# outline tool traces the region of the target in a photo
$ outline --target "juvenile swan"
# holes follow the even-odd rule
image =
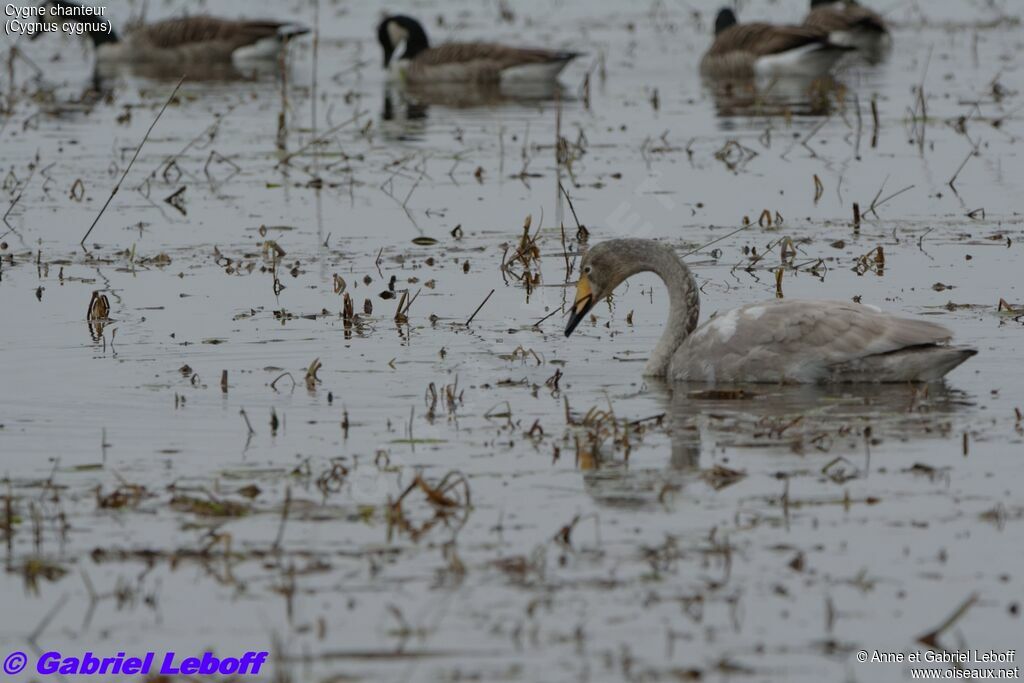
[[[597,244],[584,256],[573,307],[565,333],[568,337],[588,312],[627,278],[641,272],[654,272],[664,281],[669,293],[670,312],[666,327],[646,366],[644,374],[679,381],[735,383],[924,382],[937,380],[978,352],[973,348],[944,346],[952,335],[947,328],[931,322],[895,317],[870,306],[839,301],[775,300],[744,306],[719,315],[699,326],[699,292],[691,272],[670,247],[646,239],[616,239]]]

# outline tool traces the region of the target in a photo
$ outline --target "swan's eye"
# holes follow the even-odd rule
[[[585,266],[582,268],[584,274],[590,274],[593,268],[589,265]]]

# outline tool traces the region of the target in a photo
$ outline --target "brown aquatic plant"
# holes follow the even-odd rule
[[[93,291],[92,296],[87,311],[87,320],[91,322],[94,321],[104,321],[109,320],[110,306],[107,296],[99,291]]]
[[[465,476],[457,471],[450,471],[440,481],[433,483],[425,479],[422,474],[417,474],[396,500],[388,502],[388,539],[391,539],[395,530],[406,533],[415,541],[440,523],[457,531],[466,523],[472,506],[469,484]],[[417,524],[411,519],[403,505],[412,493],[416,491],[420,492],[434,515]]]
[[[317,375],[318,372],[322,366],[322,364],[317,357],[311,362],[306,371],[304,379],[308,390],[312,391],[320,381]]]

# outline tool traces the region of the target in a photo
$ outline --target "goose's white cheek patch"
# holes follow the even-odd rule
[[[744,315],[751,319],[756,320],[760,318],[765,312],[765,307],[761,306],[753,306],[745,310]]]
[[[386,28],[389,38],[393,46],[397,47],[399,43],[403,42],[408,37],[408,33],[400,26],[394,22],[389,22]]]

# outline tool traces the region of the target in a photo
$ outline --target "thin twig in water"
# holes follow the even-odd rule
[[[329,129],[323,134],[308,142],[295,151],[284,155],[280,161],[274,166],[277,168],[290,162],[295,157],[303,153],[311,147],[325,142],[335,133],[345,127],[357,121],[362,114],[358,110],[356,114],[347,120]]]
[[[534,323],[533,327],[538,329],[541,324],[551,317],[556,313],[558,313],[560,309],[556,308],[548,314],[541,319]]]
[[[95,227],[121,186],[134,164],[147,140],[164,112],[174,98],[181,85],[184,81],[186,76],[182,75],[172,92],[156,116],[136,150],[126,169],[118,182],[112,190],[109,196],[91,225],[79,243],[84,247],[84,243]]]
[[[294,378],[290,372],[283,372],[270,383],[270,387],[276,391],[276,383],[281,379],[287,376],[291,380],[293,389],[297,383]]]
[[[566,199],[573,217],[578,229],[582,227],[574,208],[572,201],[570,197],[562,184],[559,181],[559,188]]]
[[[977,152],[973,149],[972,149],[957,169],[956,171],[948,182],[949,187],[955,192],[956,192],[955,182],[960,173],[964,168],[973,155]]]
[[[878,197],[881,193],[881,188],[873,200],[868,210],[865,214],[870,213],[874,213],[877,218],[878,216],[876,209],[891,199],[912,189],[916,186],[914,185],[910,185],[879,200]]]
[[[493,288],[481,303],[466,322],[465,325],[468,327],[472,321],[493,294],[495,290]]]
[[[56,615],[60,612],[69,599],[69,595],[64,595],[47,614],[28,637],[27,641],[35,647],[36,641]]]
[[[750,227],[753,223],[752,222],[743,225],[736,229],[722,236],[704,244],[682,255],[682,259],[697,253],[706,248],[730,237]]]
[[[20,234],[8,220],[8,217],[14,209],[16,205],[20,200],[25,190],[35,174],[37,166],[34,166],[29,176],[21,187],[17,194],[11,202],[2,219],[3,223],[7,225],[9,229],[8,232],[13,232],[20,237]],[[6,235],[8,233],[4,233],[1,237]]]
[[[918,637],[918,642],[937,649],[945,649],[938,645],[938,638],[966,613],[974,604],[978,599],[978,594],[972,594],[946,619],[938,626],[934,629]]]
[[[276,537],[272,547],[274,552],[278,552],[282,541],[285,527],[289,514],[291,502],[291,495],[290,486],[286,488],[285,500],[282,510],[282,515]]]
[[[250,436],[256,433],[253,428],[245,410],[240,408],[240,414],[243,418],[245,422]]]

